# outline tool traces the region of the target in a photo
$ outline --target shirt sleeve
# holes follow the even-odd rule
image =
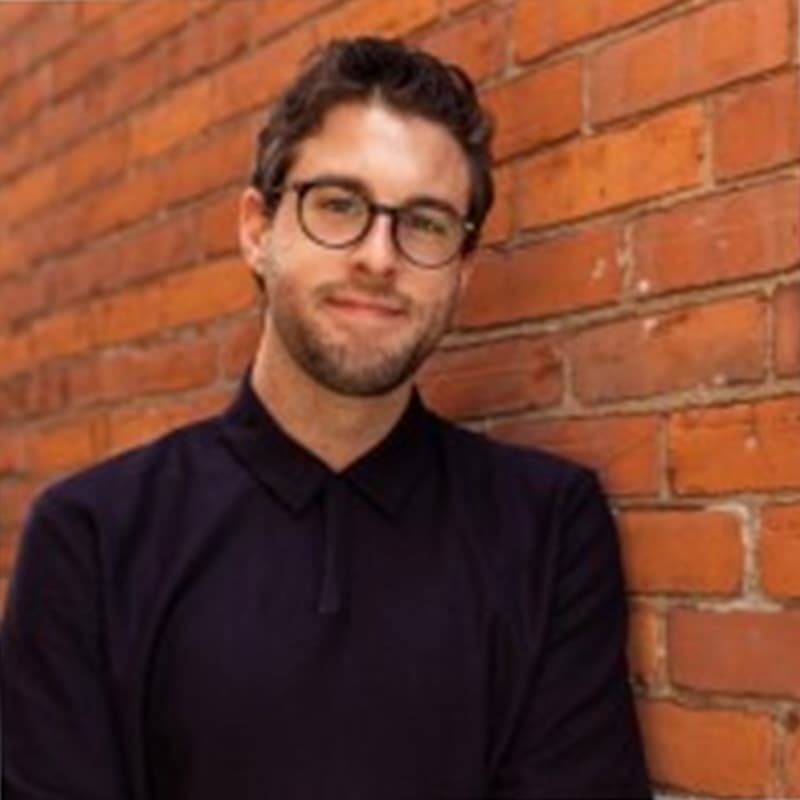
[[[625,655],[627,612],[615,527],[604,497],[593,474],[584,471],[564,496],[554,533],[558,544],[551,602],[541,654],[533,659],[526,674],[513,734],[505,754],[495,773],[489,797],[496,798],[651,798],[632,698]]]
[[[121,800],[126,796],[117,737],[109,700],[107,667],[103,646],[97,544],[89,516],[46,495],[38,500],[25,527],[0,633],[0,668],[2,675],[3,772],[3,800]]]

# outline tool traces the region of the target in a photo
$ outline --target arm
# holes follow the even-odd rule
[[[120,754],[108,694],[108,683],[101,624],[100,582],[98,577],[96,545],[90,520],[82,513],[62,505],[46,494],[34,507],[25,530],[0,633],[0,669],[2,673],[3,750],[4,772],[2,785],[4,800],[122,800],[125,796]]]
[[[606,503],[594,477],[584,473],[563,497],[554,538],[558,541],[547,624],[541,653],[531,663],[521,695],[514,732],[506,752],[495,773],[490,798],[647,798],[651,796],[642,756],[640,740],[627,675],[625,652],[627,617],[616,532]]]

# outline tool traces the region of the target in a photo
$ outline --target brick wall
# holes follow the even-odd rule
[[[630,650],[652,773],[664,796],[800,797],[800,93],[798,61],[798,0],[439,0],[137,0],[133,2],[5,2],[0,5],[0,571],[7,577],[30,496],[52,478],[222,407],[248,359],[259,331],[250,280],[236,253],[235,207],[261,114],[309,47],[332,36],[367,31],[404,35],[469,68],[498,119],[498,196],[472,289],[454,332],[423,374],[426,394],[438,409],[505,440],[546,446],[597,467],[618,510],[633,611]]]

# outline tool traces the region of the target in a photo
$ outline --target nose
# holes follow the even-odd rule
[[[397,270],[399,254],[393,240],[391,216],[387,213],[379,212],[375,216],[367,233],[357,246],[354,255],[356,268],[361,272],[383,277],[393,275]]]

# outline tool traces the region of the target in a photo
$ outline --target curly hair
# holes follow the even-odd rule
[[[398,40],[372,37],[360,37],[355,39],[334,40],[312,55],[296,80],[277,100],[264,127],[259,131],[255,166],[251,182],[262,194],[269,212],[273,212],[279,200],[279,193],[301,141],[319,129],[327,112],[343,102],[377,100],[398,111],[417,115],[444,126],[461,146],[468,162],[471,186],[467,217],[474,225],[464,244],[464,255],[476,248],[482,224],[491,207],[494,195],[490,150],[492,123],[487,113],[479,104],[474,86],[468,75],[459,66],[444,63],[428,53],[410,47]]]

